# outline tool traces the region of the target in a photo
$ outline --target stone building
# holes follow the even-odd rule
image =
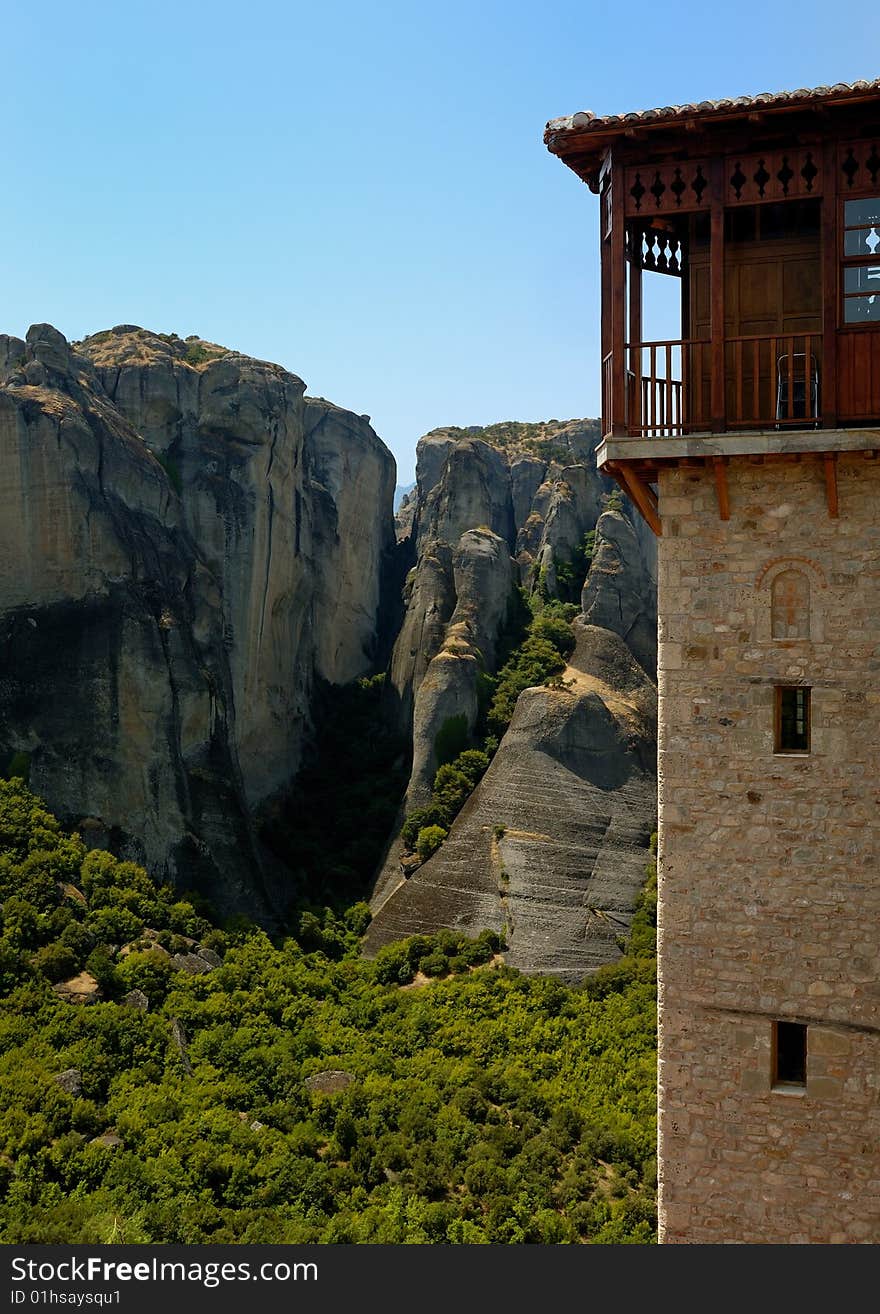
[[[548,123],[545,141],[601,198],[603,435],[599,463],[622,483],[659,537],[659,1115],[661,1239],[667,1242],[880,1242],[880,363],[880,81],[603,117],[583,113]],[[655,298],[676,279],[681,295]]]

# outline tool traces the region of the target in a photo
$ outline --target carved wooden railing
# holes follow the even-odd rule
[[[727,423],[732,427],[792,427],[819,426],[821,419],[821,397],[820,374],[822,334],[795,334],[734,337],[725,341],[725,366]]]
[[[627,345],[628,397],[627,426],[630,433],[651,437],[665,437],[705,428],[709,426],[709,376],[710,346],[708,341],[691,339],[687,340],[661,340]]]
[[[724,423],[712,415],[712,344],[707,340],[663,340],[626,344],[626,430],[630,435],[659,438],[723,428],[819,427],[821,423],[821,334],[813,333],[731,337],[724,342]],[[613,360],[611,352],[603,359],[603,414],[611,415]]]

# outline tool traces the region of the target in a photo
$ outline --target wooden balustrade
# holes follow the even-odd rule
[[[709,377],[709,343],[701,340],[659,340],[626,345],[628,382],[628,429],[630,433],[653,437],[665,437],[706,427],[708,423]]]
[[[822,335],[807,333],[736,337],[725,341],[725,361],[727,420],[730,427],[818,426],[821,420],[820,368]]]
[[[732,337],[724,341],[724,391],[727,427],[733,428],[819,426],[821,422],[821,333]],[[626,429],[632,435],[659,438],[708,430],[711,426],[711,342],[691,339],[625,343],[627,372]],[[613,356],[610,352],[602,361],[603,415],[611,415]]]

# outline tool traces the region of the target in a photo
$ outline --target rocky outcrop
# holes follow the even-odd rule
[[[589,572],[584,584],[581,601],[583,615],[587,622],[612,630],[624,638],[630,649],[652,679],[656,679],[657,659],[657,623],[656,556],[653,540],[648,544],[638,536],[633,522],[621,512],[605,511],[597,521],[595,548]]]
[[[210,344],[122,326],[72,346],[51,326],[37,325],[22,339],[0,338],[0,639],[4,656],[0,698],[0,767],[14,755],[30,759],[30,784],[69,822],[86,816],[117,851],[146,863],[157,877],[200,887],[225,909],[270,917],[280,875],[268,866],[255,837],[253,809],[294,777],[308,729],[313,680],[346,681],[367,670],[377,650],[383,568],[393,548],[394,461],[365,419],[304,395],[304,383],[286,370]]]
[[[80,1070],[75,1068],[70,1068],[54,1075],[53,1080],[61,1089],[72,1096],[77,1097],[82,1093],[82,1075]]]
[[[520,696],[514,718],[486,775],[460,813],[440,850],[408,878],[386,883],[375,899],[366,952],[406,935],[450,927],[473,935],[488,927],[505,936],[507,961],[524,971],[551,974],[571,982],[618,956],[645,873],[648,840],[656,817],[655,737],[656,689],[621,638],[609,630],[577,622],[577,646],[558,688],[532,688]]]
[[[573,581],[572,596],[576,596],[586,567],[580,552],[586,532],[594,526],[603,497],[613,486],[596,472],[595,457],[598,429],[594,421],[551,422],[539,425],[502,424],[484,429],[439,429],[423,437],[417,445],[417,485],[398,513],[398,538],[409,547],[411,564],[404,595],[406,611],[390,665],[390,683],[398,701],[400,726],[408,732],[412,724],[417,691],[431,663],[443,646],[457,601],[452,558],[464,534],[474,530],[489,531],[504,544],[517,565],[512,582],[522,582],[530,591],[539,584],[557,592],[557,563],[563,563]],[[495,613],[495,642],[506,613]],[[484,644],[490,627],[484,626]]]
[[[644,666],[637,679],[650,704],[656,649],[653,545],[623,512],[605,511],[614,486],[596,471],[597,423],[590,421],[549,422],[542,425],[502,424],[485,429],[435,430],[417,444],[417,490],[400,509],[397,535],[413,556],[405,592],[406,612],[389,671],[402,731],[412,734],[413,763],[404,812],[427,805],[438,762],[438,735],[458,721],[463,747],[479,722],[479,673],[496,671],[496,649],[519,585],[528,593],[574,602],[582,597],[592,624],[615,632],[631,646],[615,645],[631,668],[633,654]],[[583,722],[591,735],[610,734],[608,754],[629,779],[629,760],[600,703],[540,689],[527,695],[485,779],[458,819],[439,853],[422,867],[397,838],[390,844],[375,884],[372,903],[376,918],[369,943],[442,926],[503,929],[508,893],[500,900],[497,877],[500,850],[486,839],[494,825],[507,825],[501,816],[486,824],[487,808],[511,814],[520,833],[541,833],[543,846],[529,852],[529,841],[517,840],[519,879],[527,883],[529,864],[560,857],[546,835],[568,834],[567,808],[596,812],[596,781],[573,783],[571,763],[561,765],[546,754],[536,708],[549,717],[570,716],[572,735]],[[627,868],[635,883],[622,876],[609,895],[601,883],[595,888],[608,916],[590,922],[590,949],[572,948],[572,974],[617,952],[612,908],[627,922],[647,857],[644,847],[653,819],[653,725],[650,713],[635,739],[643,766],[634,786],[624,785],[615,816],[636,809],[638,822],[630,860],[614,859],[614,871]],[[543,895],[529,896],[532,912],[543,902],[547,928],[556,921],[560,936],[581,935],[581,923],[564,912],[573,898],[565,876],[542,885]],[[572,870],[595,857],[581,845],[579,825],[572,814],[570,836],[561,843]],[[534,930],[520,930],[516,960],[541,971]],[[531,799],[544,800],[548,792],[558,795],[551,825],[541,825]],[[552,969],[567,972],[561,948]],[[530,784],[518,763],[537,773]],[[613,830],[605,850],[617,853]],[[634,830],[621,822],[630,843]],[[510,812],[513,793],[522,796]],[[534,730],[534,747],[525,747]]]
[[[495,643],[508,611],[513,583],[513,566],[505,541],[489,529],[475,529],[463,533],[452,556],[452,576],[456,607],[445,629],[439,652],[431,659],[415,694],[413,720],[413,767],[407,798],[408,809],[425,805],[430,797],[431,785],[439,763],[436,748],[438,736],[458,718],[464,740],[475,731],[479,710],[479,676],[495,666]]]
[[[55,984],[52,988],[62,1001],[73,1004],[90,1005],[99,1002],[101,998],[101,991],[97,979],[86,970],[65,981]]]

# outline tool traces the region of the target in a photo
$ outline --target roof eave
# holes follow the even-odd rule
[[[834,107],[856,105],[869,102],[880,104],[880,92],[875,84],[871,89],[855,88],[823,95],[808,95],[775,103],[763,101],[758,96],[749,102],[709,109],[694,104],[691,114],[679,107],[666,113],[662,111],[652,112],[654,117],[640,118],[637,114],[624,116],[612,123],[594,119],[595,127],[589,120],[575,128],[565,119],[550,120],[545,127],[544,141],[549,151],[560,158],[595,192],[598,188],[598,174],[608,148],[616,141],[624,137],[634,140],[672,129],[707,128],[747,120],[755,116],[776,117],[806,111],[821,114]]]

